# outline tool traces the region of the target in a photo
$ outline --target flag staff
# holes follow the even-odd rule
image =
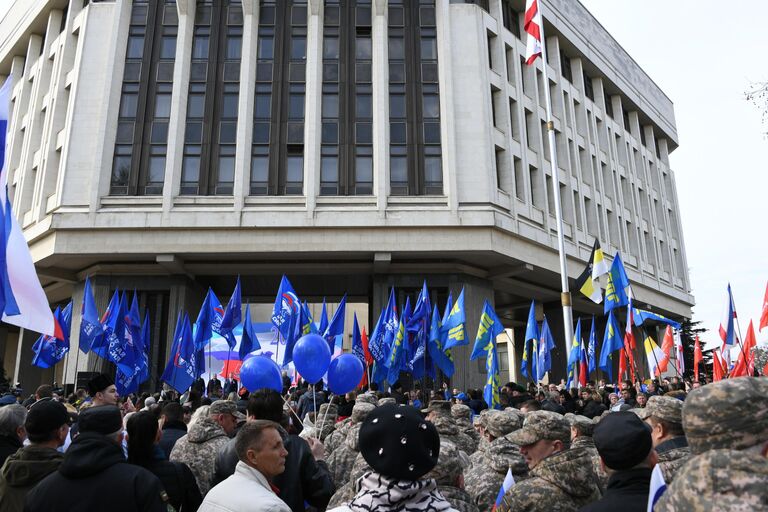
[[[552,118],[551,99],[547,66],[547,56],[544,32],[542,8],[542,0],[527,0],[525,16],[525,29],[528,34],[528,63],[532,65],[531,38],[538,39],[542,62],[544,86],[546,115],[547,119],[546,126],[548,134],[550,158],[553,181],[553,194],[554,198],[562,292],[561,297],[561,303],[563,311],[565,338],[565,353],[568,354],[573,334],[572,300],[569,288],[560,192],[560,180],[557,156],[554,124]],[[574,368],[574,382],[578,382],[578,368]]]

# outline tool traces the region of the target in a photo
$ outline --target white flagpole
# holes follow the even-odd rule
[[[553,191],[557,229],[558,248],[560,263],[561,285],[562,289],[561,300],[564,321],[566,358],[570,352],[570,347],[573,336],[572,302],[569,287],[562,215],[559,169],[557,157],[555,131],[552,116],[551,97],[548,77],[546,43],[544,30],[543,1],[537,0],[540,21],[541,53],[543,72],[546,111],[547,121],[546,125],[548,134],[550,158],[553,182]],[[574,368],[574,382],[578,382],[578,368]],[[532,37],[529,33],[526,37]]]

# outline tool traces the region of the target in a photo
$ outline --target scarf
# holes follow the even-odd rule
[[[431,512],[450,511],[452,507],[441,494],[434,479],[426,479],[414,481],[397,480],[389,478],[374,472],[367,472],[357,482],[358,491],[348,507],[354,512],[367,512],[371,511],[388,512]]]

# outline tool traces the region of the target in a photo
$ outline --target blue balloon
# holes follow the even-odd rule
[[[252,356],[245,360],[240,369],[240,378],[243,385],[251,392],[264,388],[274,390],[281,394],[283,389],[281,372],[278,365],[271,358],[263,356]]]
[[[360,383],[363,376],[364,370],[363,364],[358,357],[352,354],[342,354],[331,362],[328,371],[328,386],[331,391],[338,395],[342,395],[357,388]]]
[[[307,334],[299,339],[296,343],[293,349],[293,361],[296,369],[303,378],[308,382],[313,384],[321,380],[328,369],[331,358],[331,353],[327,341],[319,335],[315,334]]]

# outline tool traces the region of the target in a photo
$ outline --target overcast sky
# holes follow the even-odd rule
[[[581,1],[674,102],[680,147],[670,155],[670,163],[675,173],[693,294],[697,300],[693,316],[711,331],[704,336],[714,342],[726,298],[726,286],[730,280],[743,336],[751,318],[758,324],[768,275],[768,141],[761,133],[768,131],[768,125],[762,125],[759,110],[744,99],[744,92],[753,81],[768,80],[768,31],[765,26],[768,15],[768,2],[761,0],[740,1],[735,12],[720,0],[646,0],[633,2],[618,0],[583,0]],[[757,339],[768,339],[766,328]]]

